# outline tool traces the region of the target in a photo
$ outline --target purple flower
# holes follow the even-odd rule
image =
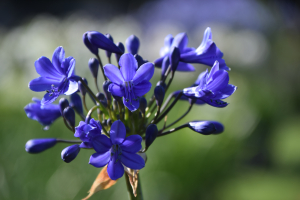
[[[196,49],[192,49],[181,54],[180,59],[182,62],[191,63],[197,63],[204,64],[209,66],[213,66],[213,65],[216,60],[219,62],[220,68],[220,69],[229,70],[228,66],[227,68],[224,58],[222,60],[223,54],[213,41],[212,36],[211,30],[208,26],[204,33],[204,36],[202,42],[198,48]]]
[[[101,133],[102,128],[100,124],[100,123],[93,119],[91,119],[88,125],[88,123],[81,121],[80,120],[79,126],[76,127],[74,136],[77,137],[78,137],[83,141],[80,145],[81,148],[93,148],[93,142],[94,138],[102,134]]]
[[[96,142],[93,143],[93,146],[97,153],[93,154],[90,158],[89,164],[90,164],[96,167],[102,167],[108,164],[107,170],[109,177],[113,180],[115,180],[122,177],[124,173],[124,166],[136,170],[143,168],[145,166],[145,162],[143,158],[136,153],[142,148],[141,144],[142,140],[141,136],[137,135],[133,135],[126,137],[126,129],[124,124],[119,120],[113,123],[111,127],[110,134],[110,138],[104,135],[100,135],[95,138]]]
[[[228,105],[227,103],[220,100],[220,99],[224,99],[228,97],[234,93],[237,88],[236,86],[229,84],[228,85],[229,80],[229,76],[227,71],[220,69],[219,70],[219,65],[218,61],[215,61],[215,63],[212,68],[209,74],[207,70],[199,75],[198,82],[199,80],[199,85],[194,87],[186,88],[183,91],[184,95],[191,98],[199,99],[214,107],[224,107]]]
[[[35,102],[30,104],[26,105],[24,109],[26,113],[28,118],[38,121],[41,125],[46,126],[48,126],[52,124],[55,120],[61,116],[60,108],[59,105],[52,104],[42,105],[41,104],[41,100],[37,99],[38,98],[34,98],[31,100]]]
[[[181,54],[194,50],[193,48],[187,48],[188,38],[186,34],[187,33],[179,33],[175,38],[170,34],[165,37],[164,43],[164,47],[161,48],[160,53],[160,58],[154,61],[155,65],[156,66],[160,68],[162,67],[163,61],[165,57],[169,57],[170,54],[173,47],[177,47],[179,50],[180,54]],[[179,62],[176,70],[179,71],[193,71],[195,70],[193,66],[190,64],[182,62]]]
[[[115,66],[111,64],[104,65],[104,69],[105,75],[113,82],[109,86],[109,91],[115,96],[123,97],[123,103],[129,110],[134,111],[139,108],[139,98],[148,92],[151,88],[151,84],[149,81],[152,77],[154,73],[154,65],[149,62],[144,64],[138,68],[138,64],[136,60],[132,54],[128,53],[124,54],[120,57],[119,65],[122,66],[120,70]]]
[[[36,92],[46,91],[47,92],[42,100],[41,104],[49,104],[56,100],[59,95],[63,94],[70,95],[78,90],[78,84],[74,75],[75,71],[75,59],[72,57],[65,58],[65,52],[63,47],[57,47],[53,54],[52,62],[44,56],[40,58],[35,62],[35,66],[36,70],[40,77],[32,80],[29,84],[29,88]]]

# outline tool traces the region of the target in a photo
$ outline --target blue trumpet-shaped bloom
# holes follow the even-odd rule
[[[154,61],[155,65],[155,66],[160,68],[162,67],[164,58],[169,56],[173,47],[177,47],[179,50],[181,54],[194,50],[193,48],[187,48],[188,38],[186,34],[187,33],[179,33],[179,34],[175,36],[175,38],[170,34],[165,37],[164,43],[164,47],[161,48],[160,53],[160,58]],[[183,62],[179,62],[176,70],[179,71],[193,71],[195,70],[193,66],[190,64]]]
[[[211,30],[208,26],[204,33],[204,36],[202,42],[198,48],[196,49],[192,49],[181,54],[180,59],[182,62],[191,63],[197,63],[204,64],[209,66],[213,66],[214,62],[217,60],[219,63],[220,69],[229,70],[228,66],[227,68],[224,58],[222,60],[223,54],[213,41],[212,36]]]
[[[41,125],[46,126],[48,126],[52,124],[55,120],[61,116],[60,108],[59,105],[51,104],[43,105],[42,107],[41,102],[42,101],[36,98],[33,98],[34,103],[29,103],[31,104],[26,105],[24,109],[26,113],[28,118],[38,121]]]
[[[152,77],[154,73],[154,65],[149,62],[144,64],[138,68],[138,64],[136,60],[132,54],[128,53],[124,54],[120,57],[119,65],[121,66],[120,70],[115,66],[111,64],[104,65],[104,69],[105,75],[113,82],[109,86],[109,91],[115,96],[124,97],[123,100],[124,105],[132,112],[139,108],[139,98],[145,94],[150,90],[152,85],[149,81]]]
[[[89,123],[88,123],[81,121],[80,120],[79,126],[76,127],[74,136],[79,138],[83,141],[80,145],[81,148],[93,148],[93,139],[98,136],[102,134],[101,133],[102,128],[99,122],[98,122],[92,118]]]
[[[111,179],[115,180],[122,177],[124,173],[124,166],[136,170],[142,169],[145,165],[145,161],[140,155],[136,154],[142,147],[141,143],[142,141],[142,137],[138,135],[133,135],[126,137],[126,127],[119,119],[112,124],[110,132],[110,138],[104,135],[100,135],[95,138],[95,142],[93,144],[93,148],[95,149],[96,153],[91,156],[89,163],[90,164],[96,167],[103,167],[108,164],[107,169],[108,174]]]
[[[72,57],[65,58],[65,52],[63,47],[57,47],[53,54],[52,62],[44,56],[40,58],[35,62],[35,66],[36,70],[40,77],[32,80],[28,85],[30,89],[36,92],[46,91],[47,92],[42,100],[41,104],[49,104],[56,100],[59,95],[63,94],[70,95],[78,90],[78,84],[76,80],[75,74],[75,59]]]
[[[217,107],[224,107],[228,105],[227,103],[221,100],[226,98],[233,94],[237,88],[236,86],[229,84],[228,85],[229,80],[229,76],[227,71],[220,69],[219,70],[219,65],[218,61],[215,61],[215,63],[210,72],[209,74],[207,70],[199,75],[198,79],[199,83],[199,85],[194,87],[186,88],[183,91],[184,95],[191,98],[199,99],[212,106]]]

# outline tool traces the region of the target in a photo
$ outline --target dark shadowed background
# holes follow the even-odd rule
[[[196,47],[201,43],[205,27],[211,27],[214,40],[223,53],[227,64],[230,68],[230,83],[238,86],[238,90],[226,101],[230,103],[226,108],[215,108],[207,105],[194,107],[193,111],[178,124],[196,119],[221,121],[225,126],[225,132],[216,136],[204,136],[188,130],[183,130],[156,140],[147,152],[148,160],[145,168],[141,171],[142,189],[146,200],[160,199],[165,200],[199,199],[206,200],[299,200],[300,196],[300,60],[300,22],[299,1],[211,0],[164,0],[160,1],[134,0],[84,1],[80,0],[68,1],[35,1],[1,0],[0,5],[0,118],[0,200],[53,200],[80,199],[86,196],[89,189],[100,170],[88,164],[89,156],[94,152],[83,149],[73,162],[66,164],[60,159],[60,152],[67,145],[59,144],[43,153],[35,155],[28,154],[24,148],[26,141],[32,138],[47,137],[74,138],[60,119],[45,132],[40,124],[27,118],[23,108],[30,102],[33,96],[41,98],[44,94],[31,92],[27,86],[29,81],[38,76],[34,67],[35,60],[42,56],[51,57],[56,46],[63,46],[67,56],[73,56],[76,60],[76,73],[91,79],[87,60],[93,56],[85,47],[81,39],[84,32],[91,30],[112,34],[115,42],[124,42],[129,35],[134,34],[141,40],[140,54],[146,59],[152,62],[159,57],[159,51],[167,34],[187,33],[189,37],[189,46]],[[91,199],[127,199],[125,181],[123,177],[110,189],[95,194]],[[171,91],[190,86],[201,72],[208,67],[203,65],[195,65],[196,73],[177,73]],[[171,121],[183,114],[189,105],[185,102],[179,102],[176,109],[168,116]],[[159,80],[160,71],[158,68],[151,82],[155,84]],[[104,62],[107,63],[101,51]],[[103,81],[100,76],[99,84]]]

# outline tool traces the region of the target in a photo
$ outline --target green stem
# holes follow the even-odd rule
[[[140,175],[138,175],[138,182],[137,191],[137,195],[136,197],[134,196],[132,188],[130,183],[129,178],[127,174],[125,174],[126,183],[127,187],[128,194],[129,196],[129,200],[143,200],[142,189],[141,191]]]

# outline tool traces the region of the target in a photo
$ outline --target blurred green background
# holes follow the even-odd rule
[[[225,124],[225,132],[220,135],[204,136],[185,129],[157,139],[147,152],[148,160],[145,168],[140,172],[144,199],[149,200],[157,199],[244,200],[300,200],[300,78],[299,56],[300,48],[299,4],[293,1],[267,1],[235,0],[195,1],[165,0],[163,1],[141,1],[137,6],[134,1],[128,1],[126,9],[117,1],[105,2],[106,13],[113,12],[110,16],[100,12],[102,3],[91,1],[78,3],[64,13],[67,2],[63,1],[59,14],[43,9],[41,12],[19,17],[19,22],[8,24],[2,23],[0,30],[0,117],[0,199],[45,200],[54,200],[80,199],[86,196],[89,189],[100,170],[88,164],[92,150],[82,150],[73,162],[66,164],[60,159],[60,152],[67,145],[59,144],[43,153],[34,155],[28,154],[24,148],[26,141],[33,138],[54,137],[73,139],[72,133],[64,127],[62,120],[58,120],[46,132],[38,122],[27,119],[23,108],[30,102],[32,97],[42,98],[43,94],[30,91],[27,86],[29,81],[38,76],[34,67],[35,60],[42,56],[51,58],[54,49],[58,46],[63,46],[67,56],[73,56],[76,60],[76,73],[85,77],[92,83],[92,77],[88,69],[88,59],[94,56],[85,48],[81,38],[84,32],[91,30],[112,34],[115,42],[124,42],[129,35],[134,34],[140,38],[141,44],[139,53],[142,57],[152,62],[157,58],[165,36],[170,33],[174,35],[181,32],[187,32],[189,39],[189,46],[196,47],[201,43],[204,31],[207,26],[212,27],[213,38],[223,53],[227,64],[230,68],[230,83],[238,86],[238,90],[226,101],[230,103],[226,108],[215,108],[207,105],[194,107],[191,113],[177,125],[193,120],[215,120]],[[127,199],[125,181],[123,176],[112,188],[95,194],[91,199]],[[170,91],[190,86],[207,66],[195,65],[196,73],[177,73]],[[179,102],[169,115],[168,120],[173,121],[184,113],[188,106],[187,102]],[[161,71],[157,69],[151,83],[156,84]],[[104,63],[106,63],[105,53],[101,52]],[[99,84],[103,82],[101,74]],[[10,9],[6,17],[10,17]],[[79,8],[82,4],[87,6]]]

